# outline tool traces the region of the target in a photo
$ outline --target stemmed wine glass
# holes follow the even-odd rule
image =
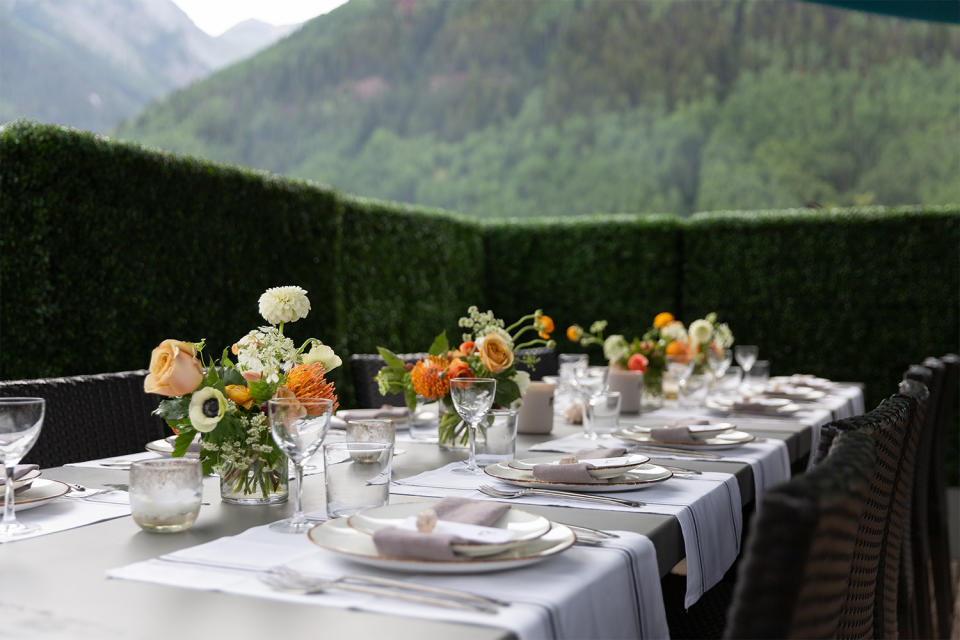
[[[744,381],[748,378],[750,371],[758,357],[759,351],[759,347],[755,345],[735,345],[735,358],[743,371]]]
[[[6,473],[4,512],[2,523],[0,523],[0,540],[8,540],[35,532],[39,527],[18,522],[15,516],[14,474],[16,465],[32,447],[40,434],[45,412],[45,402],[44,398],[26,397],[0,398],[0,460],[3,464]]]
[[[450,381],[450,393],[455,408],[460,417],[468,424],[469,434],[469,457],[467,463],[467,471],[476,473],[480,471],[476,463],[476,431],[479,427],[481,421],[493,405],[496,389],[496,380],[491,378],[455,378]]]
[[[306,460],[316,453],[326,437],[333,408],[333,401],[323,398],[295,398],[285,397],[269,399],[268,404],[268,418],[272,436],[277,445],[294,463],[296,474],[295,501],[295,511],[292,517],[271,524],[269,528],[286,533],[302,533],[312,526],[305,516],[302,509],[303,467]]]
[[[730,349],[722,347],[718,345],[711,345],[706,349],[708,363],[712,372],[717,380],[723,377],[733,361],[733,355]]]
[[[592,371],[586,368],[576,370],[572,383],[579,396],[579,400],[582,411],[582,419],[584,427],[584,436],[588,439],[598,439],[590,419],[589,402],[592,397],[605,391],[608,386],[609,368]]]
[[[666,369],[677,382],[678,388],[678,398],[683,395],[683,390],[686,384],[687,379],[693,371],[695,363],[693,356],[687,353],[669,354],[665,356],[666,365]]]

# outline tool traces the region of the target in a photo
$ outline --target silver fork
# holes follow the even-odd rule
[[[642,502],[587,493],[579,493],[537,488],[522,488],[510,491],[498,489],[488,485],[481,485],[478,490],[489,496],[504,499],[510,499],[522,497],[528,495],[538,495],[570,498],[602,503],[616,504],[622,506],[637,507],[646,505]]]
[[[284,567],[278,567],[258,575],[260,580],[275,589],[300,592],[306,594],[322,593],[331,589],[347,591],[397,599],[416,603],[455,609],[487,613],[498,613],[498,608],[496,604],[476,600],[470,601],[453,597],[450,592],[444,592],[440,595],[429,595],[418,585],[403,584],[410,591],[412,586],[419,587],[420,593],[412,593],[408,591],[398,591],[390,586],[364,585],[346,582],[344,578],[329,580],[313,578]]]

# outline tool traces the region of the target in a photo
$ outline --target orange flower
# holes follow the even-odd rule
[[[658,329],[674,321],[675,319],[671,313],[667,312],[661,312],[655,316],[653,326]]]
[[[254,400],[249,391],[248,387],[245,385],[225,385],[225,392],[228,398],[248,410],[252,407]]]
[[[468,356],[474,351],[475,347],[475,341],[469,340],[461,343],[458,350],[462,356]]]
[[[566,335],[569,340],[575,342],[579,341],[583,334],[583,328],[575,324],[568,327],[566,331]]]
[[[544,339],[549,339],[550,335],[555,330],[554,322],[550,316],[543,315],[535,321],[535,326],[538,330],[539,336]]]
[[[464,360],[460,358],[455,358],[450,364],[447,370],[446,375],[448,379],[475,377],[469,367],[468,363]]]
[[[692,355],[692,351],[689,345],[685,342],[677,340],[668,344],[666,348],[666,355],[675,357],[677,360],[688,361]]]
[[[286,384],[287,389],[298,398],[325,398],[333,401],[333,412],[339,407],[334,383],[325,380],[325,370],[322,364],[318,362],[311,364],[300,364],[292,368],[288,374]]]
[[[444,374],[450,362],[440,356],[428,356],[417,362],[411,372],[411,379],[414,390],[418,395],[428,400],[437,400],[446,396],[449,390],[449,380]]]

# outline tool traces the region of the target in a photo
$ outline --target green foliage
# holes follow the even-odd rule
[[[450,209],[480,217],[656,212],[689,213],[705,210],[795,207],[814,202],[827,206],[960,202],[960,129],[960,31],[952,26],[901,20],[797,2],[741,0],[629,1],[435,0],[406,3],[354,0],[300,30],[277,46],[151,106],[139,118],[118,128],[117,135],[175,150],[320,181],[350,193]]]

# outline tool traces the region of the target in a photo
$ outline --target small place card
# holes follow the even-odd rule
[[[432,533],[453,535],[464,541],[488,544],[500,544],[508,542],[514,539],[514,533],[507,529],[475,525],[442,520],[438,520]],[[418,531],[416,516],[411,516],[400,521],[396,526],[401,529],[414,531]]]

